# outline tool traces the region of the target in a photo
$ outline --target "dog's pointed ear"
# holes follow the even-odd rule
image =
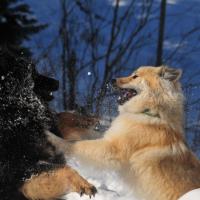
[[[177,69],[164,66],[160,67],[160,73],[159,73],[161,77],[167,80],[175,82],[179,80],[180,79],[182,74],[182,70],[181,69]]]

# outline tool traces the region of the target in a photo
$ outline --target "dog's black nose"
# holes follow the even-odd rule
[[[112,79],[111,82],[112,86],[116,86],[116,79]]]
[[[59,81],[53,78],[48,77],[41,74],[39,74],[36,79],[35,82],[35,88],[40,87],[38,88],[43,88],[43,90],[52,91],[57,91],[59,88]]]

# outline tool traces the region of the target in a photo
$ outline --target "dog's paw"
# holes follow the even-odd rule
[[[86,180],[78,174],[71,176],[71,181],[70,185],[72,186],[72,192],[76,192],[80,194],[80,196],[84,195],[84,194],[89,196],[90,198],[96,194],[97,192],[97,191],[96,187],[91,184]]]
[[[84,194],[88,195],[91,199],[92,195],[94,197],[97,192],[97,191],[96,187],[87,182],[87,183],[82,185],[80,188],[80,193],[79,191],[80,195],[81,196]]]
[[[72,192],[76,192],[80,194],[81,196],[84,194],[88,195],[91,197],[95,195],[97,191],[95,187],[82,177],[73,169],[67,166],[65,166],[65,167],[53,170],[54,171],[40,173],[42,174],[32,176],[30,179],[26,180],[20,189],[19,189],[22,193],[27,199],[41,199],[45,200],[54,199],[59,199],[64,195],[68,194]]]

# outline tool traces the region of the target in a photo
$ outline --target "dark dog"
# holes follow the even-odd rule
[[[73,192],[85,193],[89,195],[95,195],[96,189],[79,175],[76,171],[66,166],[65,159],[62,153],[57,152],[53,145],[46,140],[45,130],[51,130],[56,129],[54,116],[47,106],[45,102],[50,101],[53,97],[51,92],[58,89],[58,81],[39,74],[36,70],[33,64],[29,64],[24,58],[16,58],[9,53],[0,51],[0,196],[1,200],[14,200],[37,199],[49,200],[56,199],[69,192]]]

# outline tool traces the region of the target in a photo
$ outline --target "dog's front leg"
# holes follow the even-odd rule
[[[96,140],[86,140],[75,142],[71,147],[71,154],[76,156],[82,159],[83,161],[90,162],[95,165],[99,167],[102,167],[119,169],[121,165],[120,153],[119,150],[112,141],[109,141],[105,139],[98,139]]]
[[[67,141],[57,136],[53,133],[49,131],[45,131],[46,137],[47,135],[48,140],[56,149],[57,150],[65,154],[66,155],[70,155],[70,152],[72,144],[71,142],[67,142]]]
[[[124,157],[122,149],[119,149],[117,141],[111,141],[106,139],[88,140],[79,141],[72,143],[66,141],[61,138],[60,138],[49,132],[46,132],[47,136],[48,134],[48,139],[58,150],[62,152],[66,155],[71,155],[76,156],[87,162],[91,162],[96,165],[102,167],[110,167],[119,169],[121,165],[122,159]]]

